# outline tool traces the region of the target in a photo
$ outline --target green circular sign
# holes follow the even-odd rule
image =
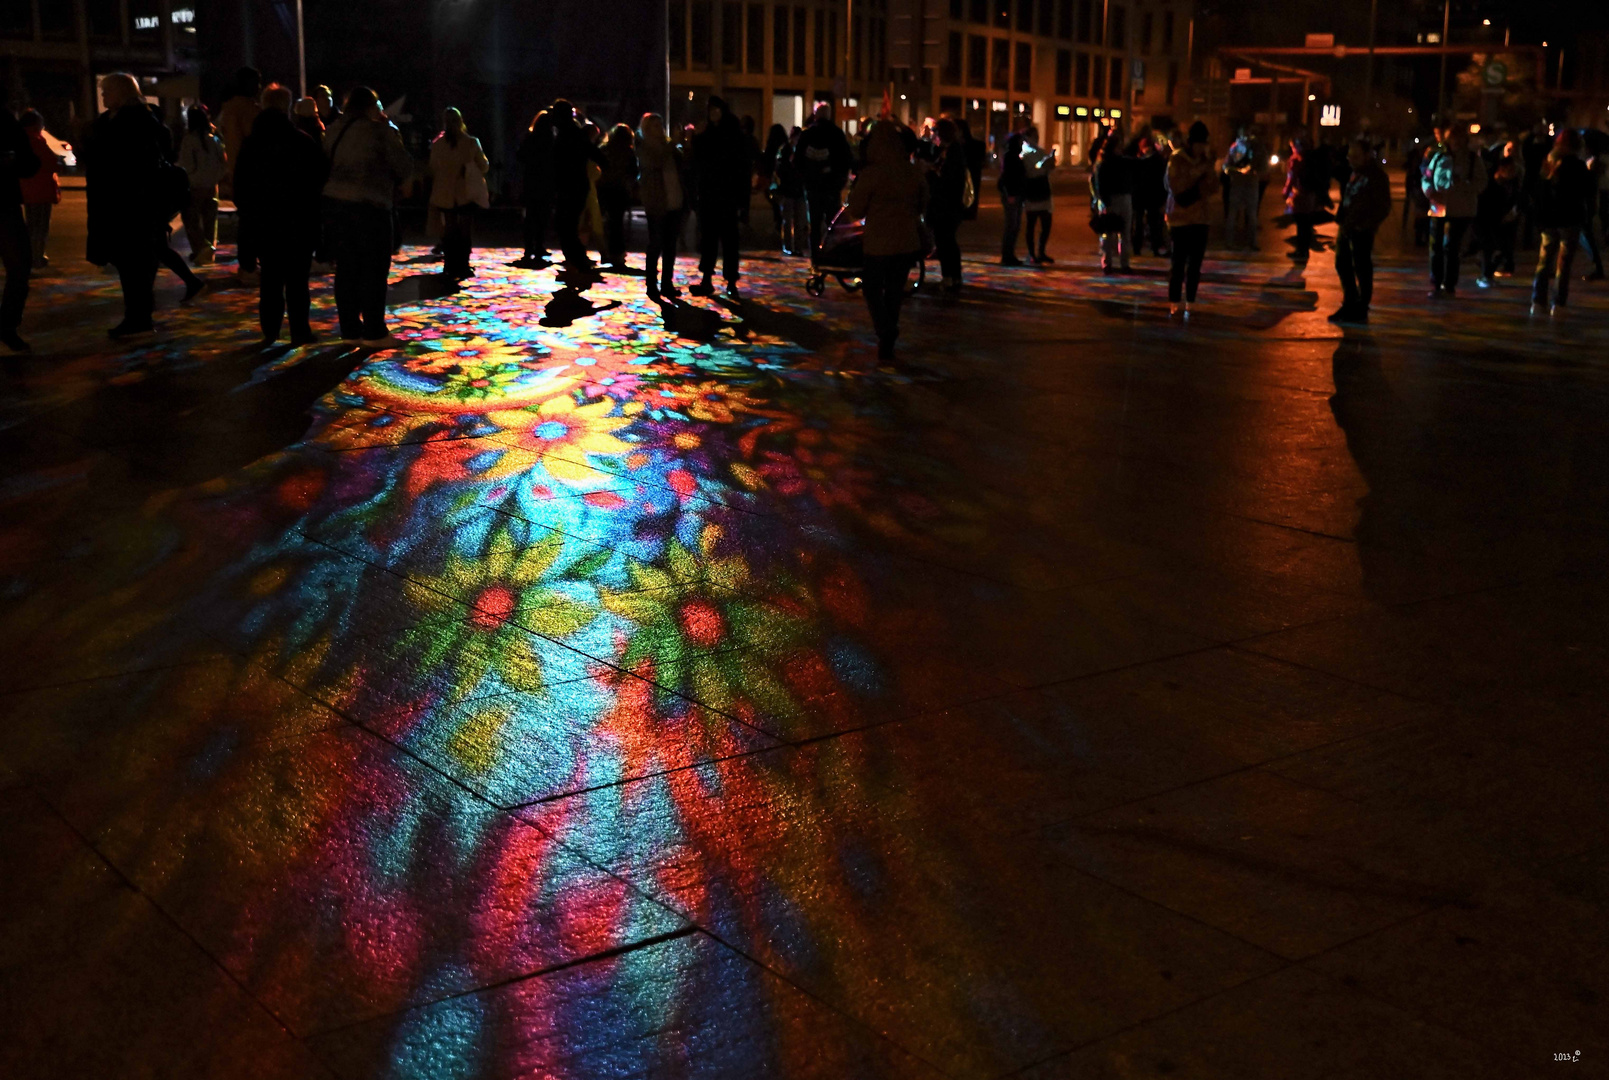
[[[1493,60],[1486,64],[1483,71],[1483,76],[1485,84],[1490,87],[1499,87],[1506,83],[1508,71],[1506,64],[1498,60]]]

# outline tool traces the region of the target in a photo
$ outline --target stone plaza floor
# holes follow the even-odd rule
[[[741,302],[689,299],[666,316],[628,275],[580,289],[484,249],[464,290],[445,295],[418,247],[395,265],[392,351],[258,349],[253,293],[213,267],[215,290],[183,309],[166,277],[156,338],[112,348],[116,280],[72,262],[69,230],[22,328],[38,350],[0,385],[0,1071],[6,1077],[790,1078],[1069,1077],[1484,1078],[1603,1074],[1609,1059],[1609,731],[1609,291],[1581,286],[1568,320],[1529,322],[1520,280],[1432,307],[1417,258],[1387,257],[1372,327],[1342,331],[1323,320],[1340,299],[1329,266],[1213,253],[1193,320],[1168,322],[1159,259],[1131,278],[1101,279],[1074,213],[1052,269],[1011,271],[972,257],[959,302],[918,295],[905,309],[904,371],[876,370],[863,302],[837,286],[811,300],[800,261],[755,256]],[[328,278],[317,280],[318,329],[333,339]]]

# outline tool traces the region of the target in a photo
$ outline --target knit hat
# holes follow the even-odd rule
[[[1204,123],[1198,120],[1189,127],[1187,142],[1191,144],[1204,144],[1210,141],[1208,128]]]

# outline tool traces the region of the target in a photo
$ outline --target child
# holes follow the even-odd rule
[[[191,198],[189,206],[183,211],[182,220],[191,251],[190,260],[196,266],[214,263],[218,206],[217,188],[228,172],[224,146],[216,135],[207,109],[199,102],[188,108],[187,131],[180,145],[178,163],[189,174]]]

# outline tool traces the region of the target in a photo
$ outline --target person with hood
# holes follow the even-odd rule
[[[228,164],[225,149],[215,130],[205,106],[196,102],[187,112],[187,131],[180,144],[178,163],[187,173],[190,183],[190,201],[182,215],[182,222],[191,252],[190,261],[197,266],[211,264],[215,259],[218,187],[227,174]]]
[[[878,340],[878,358],[891,363],[899,331],[899,314],[910,272],[922,253],[921,214],[928,201],[928,190],[921,169],[912,163],[896,122],[881,119],[872,125],[865,143],[865,164],[857,176],[848,196],[849,213],[856,218],[864,218],[863,245],[864,259],[863,290]]]
[[[1343,288],[1343,305],[1330,317],[1330,321],[1366,323],[1372,298],[1373,274],[1372,252],[1376,233],[1380,225],[1389,218],[1391,208],[1390,181],[1372,144],[1364,137],[1358,137],[1351,143],[1348,154],[1350,173],[1342,188],[1342,200],[1336,216],[1338,226],[1335,248],[1335,267]]]
[[[21,182],[37,174],[42,162],[31,145],[28,133],[9,109],[0,109],[0,259],[5,271],[5,286],[0,298],[0,343],[14,353],[26,353],[30,349],[18,333],[28,293],[33,255],[22,207],[23,197]]]
[[[641,118],[636,151],[638,166],[638,188],[647,226],[646,263],[646,290],[650,299],[657,301],[662,296],[673,299],[680,295],[674,284],[674,271],[681,220],[686,204],[682,152],[668,140],[664,118],[657,113],[647,113]]]
[[[853,151],[845,134],[833,120],[833,108],[830,102],[818,102],[798,142],[794,156],[804,189],[808,220],[811,258],[815,258],[825,229],[842,206],[842,192],[854,163]]]
[[[21,116],[21,124],[31,149],[39,163],[38,170],[20,180],[20,189],[33,269],[41,269],[49,264],[46,249],[53,210],[61,201],[61,188],[58,176],[61,162],[45,136],[43,115],[30,108]]]
[[[1132,160],[1122,156],[1115,140],[1108,139],[1099,146],[1095,165],[1091,172],[1090,187],[1096,214],[1112,214],[1122,222],[1117,229],[1100,234],[1101,272],[1105,274],[1130,271],[1130,259],[1133,234],[1132,223]]]
[[[326,132],[324,150],[330,171],[323,188],[325,223],[336,264],[334,289],[342,341],[381,349],[399,344],[388,332],[385,320],[385,300],[393,250],[392,214],[397,188],[411,184],[415,165],[396,126],[387,118],[373,90],[359,85],[349,92],[343,114]]]
[[[249,220],[260,240],[259,320],[265,345],[274,343],[288,314],[292,347],[315,344],[310,325],[309,281],[313,252],[319,238],[320,198],[328,172],[320,144],[296,126],[289,112],[293,100],[290,89],[273,84],[263,94],[263,106],[239,152],[235,173],[235,197],[243,218]]]
[[[443,276],[455,282],[474,275],[471,263],[473,212],[490,204],[485,177],[490,165],[478,139],[467,133],[461,111],[449,106],[442,114],[442,129],[432,143],[427,168],[431,181],[429,202],[433,215],[439,215],[442,229]]]
[[[1197,294],[1209,229],[1208,192],[1216,186],[1213,175],[1216,163],[1208,147],[1209,133],[1205,123],[1197,121],[1191,125],[1184,145],[1176,148],[1169,160],[1167,176],[1168,197],[1167,216],[1172,242],[1172,254],[1169,285],[1170,317],[1182,314],[1187,319]]]
[[[748,140],[735,117],[721,98],[711,96],[709,105],[707,126],[694,140],[694,164],[697,174],[697,212],[699,221],[701,256],[700,263],[701,281],[690,290],[696,295],[709,296],[715,294],[711,279],[715,270],[718,252],[722,257],[722,269],[728,296],[738,297],[739,263],[739,215],[750,196],[752,171]]]
[[[935,147],[928,180],[930,197],[927,206],[926,221],[933,234],[935,253],[940,264],[942,291],[952,295],[960,290],[962,283],[962,260],[957,234],[967,208],[969,175],[964,143],[958,125],[948,117],[938,119],[934,129]]]
[[[1017,239],[1020,231],[1023,211],[1023,190],[1026,178],[1022,157],[1023,138],[1020,132],[1013,132],[1005,138],[1003,146],[997,154],[998,168],[997,189],[999,193],[1003,212],[1003,222],[1000,263],[1004,266],[1022,266],[1015,252]]]
[[[805,192],[796,154],[803,128],[794,127],[777,151],[772,174],[772,193],[779,217],[778,231],[782,254],[790,256],[808,256],[809,230],[805,201]]]
[[[616,270],[626,270],[626,216],[637,197],[639,164],[632,129],[627,124],[616,124],[609,132],[604,142],[603,151],[608,163],[603,168],[596,184],[603,219],[607,263]]]
[[[527,268],[536,268],[546,265],[548,260],[547,235],[553,212],[554,182],[551,156],[554,132],[548,110],[539,110],[532,120],[516,152],[516,157],[521,169],[521,200],[524,210],[524,253],[513,265]]]
[[[161,193],[166,131],[147,105],[134,78],[126,73],[114,73],[101,78],[101,96],[107,107],[93,122],[84,160],[88,227],[86,251],[88,260],[97,266],[114,265],[118,272],[124,300],[124,319],[108,333],[116,340],[153,331],[154,285],[166,223]]]
[[[1258,251],[1259,195],[1261,189],[1262,171],[1246,128],[1240,128],[1236,141],[1230,147],[1220,167],[1227,181],[1227,199],[1226,246],[1249,251]]]
[[[600,149],[592,143],[577,120],[574,106],[567,99],[554,101],[548,113],[553,132],[549,156],[553,181],[553,222],[564,259],[572,269],[586,270],[591,268],[591,260],[580,238],[580,227],[592,190],[592,181],[587,167],[595,164],[600,170],[608,163]]]
[[[230,96],[225,100],[216,117],[217,129],[225,150],[226,170],[219,186],[220,197],[233,200],[233,177],[241,147],[261,109],[262,76],[255,68],[243,67],[235,72]],[[237,225],[237,271],[247,277],[257,271],[256,240],[249,230]]]
[[[1436,144],[1424,167],[1424,191],[1430,205],[1431,234],[1430,275],[1432,288],[1429,295],[1431,299],[1455,298],[1465,237],[1477,213],[1480,194],[1487,185],[1487,172],[1480,155],[1470,149],[1468,126],[1438,116],[1435,129]]]
[[[1540,235],[1540,252],[1532,288],[1531,315],[1539,315],[1545,307],[1553,317],[1561,316],[1567,304],[1572,266],[1587,213],[1588,202],[1595,194],[1589,170],[1579,156],[1579,135],[1572,129],[1563,129],[1559,133],[1552,149],[1539,165],[1534,190],[1534,219]]]

